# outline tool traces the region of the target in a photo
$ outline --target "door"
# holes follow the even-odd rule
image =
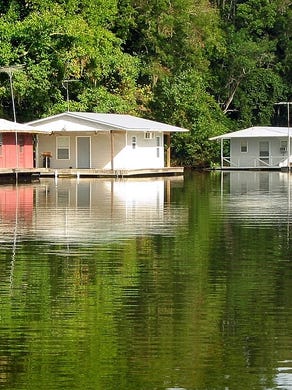
[[[259,152],[260,166],[269,166],[270,162],[269,147],[269,142],[267,141],[260,141],[259,144]]]
[[[90,137],[83,136],[81,137],[77,137],[77,168],[84,168],[82,169],[90,168],[91,166],[90,161],[91,163],[90,143]]]

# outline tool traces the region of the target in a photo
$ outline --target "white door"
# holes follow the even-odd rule
[[[270,158],[269,143],[268,141],[260,141],[259,144],[259,151],[260,165],[263,166],[269,166],[270,162]]]
[[[82,137],[77,137],[77,168],[86,169],[86,168],[90,168],[91,164],[90,165],[91,160],[90,143],[90,137],[84,136],[80,136]]]

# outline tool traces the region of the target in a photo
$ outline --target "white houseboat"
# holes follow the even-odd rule
[[[67,112],[33,121],[28,124],[40,130],[42,127],[51,129],[51,134],[39,134],[36,148],[37,168],[44,168],[50,170],[68,170],[82,172],[121,172],[125,176],[139,172],[143,174],[151,173],[182,172],[183,168],[178,167],[170,168],[170,134],[176,132],[185,132],[189,130],[159,122],[128,115],[80,112]]]
[[[290,131],[289,127],[280,127],[256,126],[210,138],[212,140],[217,140],[221,142],[221,169],[276,169],[289,168],[292,161],[291,154],[291,146]]]

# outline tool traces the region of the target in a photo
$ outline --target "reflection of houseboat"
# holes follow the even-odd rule
[[[233,219],[250,220],[254,223],[258,223],[264,226],[264,222],[273,220],[282,222],[290,219],[291,197],[291,180],[290,175],[284,172],[252,171],[233,171],[229,172],[223,171],[221,174],[221,185],[222,201],[224,205],[225,211],[231,214]]]
[[[6,186],[2,185],[4,186],[0,186],[0,219],[2,227],[4,226],[5,230],[9,231],[9,226],[13,230],[15,221],[21,219],[25,225],[31,226],[33,214],[33,209],[34,207],[33,202],[34,194],[34,190],[32,186]],[[3,231],[4,235],[6,233]],[[12,226],[9,224],[12,223]]]
[[[148,178],[116,180],[86,179],[81,180],[61,179],[56,182],[51,179],[42,179],[41,183],[33,186],[22,187],[32,192],[28,201],[19,194],[14,196],[18,203],[9,206],[6,195],[5,211],[12,209],[18,210],[18,215],[23,212],[28,212],[27,208],[31,206],[30,228],[26,230],[26,224],[19,220],[19,228],[22,232],[22,237],[33,235],[42,240],[54,242],[74,244],[78,236],[78,242],[98,242],[110,240],[119,240],[134,236],[163,234],[174,234],[178,221],[185,221],[185,215],[184,210],[180,208],[178,213],[169,203],[172,183],[178,186],[182,179],[178,177],[171,178],[159,178],[152,180]],[[2,240],[9,240],[14,230],[15,219],[11,218],[11,222],[5,227],[7,234],[3,235]],[[22,188],[18,186],[14,190]]]

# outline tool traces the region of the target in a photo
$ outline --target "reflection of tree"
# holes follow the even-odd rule
[[[212,274],[217,275],[223,273],[226,280],[226,298],[225,307],[222,318],[222,335],[224,342],[228,347],[225,364],[231,381],[238,389],[243,380],[248,389],[261,383],[267,387],[272,387],[277,363],[281,354],[280,350],[284,344],[278,342],[278,328],[280,319],[277,313],[279,306],[277,296],[283,292],[284,273],[279,277],[278,271],[280,262],[287,257],[286,227],[285,223],[274,228],[261,226],[258,221],[253,228],[252,223],[247,226],[238,218],[232,222],[228,221],[222,228],[222,235],[221,246],[228,244],[224,248],[224,257],[220,256],[221,264],[213,264],[214,270]],[[285,322],[281,335],[292,328]],[[217,253],[222,251],[223,247],[217,246],[213,251]],[[246,371],[254,374],[247,377]]]
[[[185,188],[171,188],[171,201],[164,212],[165,222],[173,221],[171,213],[181,211],[182,219],[177,218],[171,231],[127,237],[122,240],[86,244],[72,241],[69,253],[65,242],[55,243],[27,239],[18,243],[12,294],[9,289],[9,261],[5,247],[0,252],[1,282],[1,317],[0,360],[2,384],[8,388],[24,388],[28,383],[31,390],[42,388],[55,389],[121,389],[164,388],[178,386],[188,389],[195,388],[272,388],[278,360],[289,360],[291,341],[291,267],[287,266],[290,256],[290,247],[287,243],[285,225],[264,227],[246,226],[237,219],[226,218],[219,188],[220,175],[198,174],[186,179]]]

